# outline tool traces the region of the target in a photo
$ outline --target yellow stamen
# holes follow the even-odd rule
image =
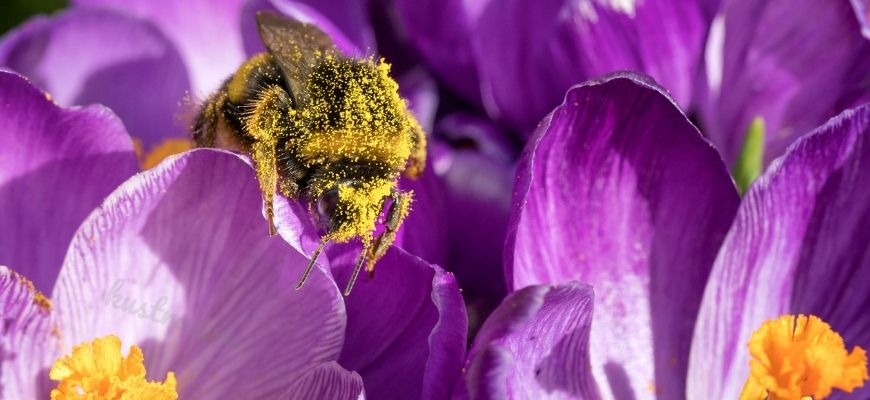
[[[193,148],[193,143],[190,139],[175,138],[171,138],[165,140],[154,147],[146,154],[144,156],[140,156],[140,163],[143,170],[146,170],[154,167],[167,157],[184,152]],[[141,145],[141,141],[140,143],[137,155],[142,154]]]
[[[745,384],[740,399],[800,399],[809,398],[817,400],[827,398],[835,388],[849,393],[861,386],[868,379],[867,358],[865,350],[856,346],[851,353],[847,352],[843,339],[826,323],[816,316],[795,315],[785,315],[777,319],[765,322],[760,329],[754,332],[749,342],[750,359],[750,375]]]
[[[51,391],[51,400],[71,400],[75,399],[104,400],[174,400],[178,399],[175,376],[172,372],[168,373],[165,382],[150,382],[145,379],[146,372],[142,350],[135,345],[130,347],[129,355],[125,358],[121,355],[121,340],[115,336],[107,336],[75,347],[71,355],[57,359],[49,371],[49,378],[59,382],[57,388]]]

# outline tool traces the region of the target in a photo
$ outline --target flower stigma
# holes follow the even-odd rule
[[[765,130],[764,119],[761,117],[756,117],[751,122],[746,132],[740,154],[732,172],[733,176],[741,195],[745,194],[749,187],[758,177],[764,171],[764,154]]]
[[[168,372],[165,382],[150,382],[146,380],[143,351],[137,346],[131,346],[128,357],[123,357],[121,353],[121,341],[118,337],[111,335],[73,347],[72,354],[56,360],[49,372],[49,378],[60,383],[51,392],[51,400],[87,399],[92,400],[174,400],[178,397],[174,372]]]
[[[857,346],[847,353],[843,338],[825,322],[813,315],[785,315],[773,320],[766,321],[752,336],[748,344],[750,352],[750,373],[740,396],[742,400],[775,399],[823,399],[829,396],[834,388],[850,393],[868,380],[867,359],[865,350]]]

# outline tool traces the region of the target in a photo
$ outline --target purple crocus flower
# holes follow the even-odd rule
[[[506,249],[508,286],[515,290],[484,324],[470,351],[464,378],[457,390],[458,398],[618,398],[737,398],[749,375],[749,336],[762,322],[786,314],[811,313],[830,323],[849,346],[869,347],[866,280],[870,273],[867,242],[870,232],[864,222],[869,212],[865,181],[870,179],[870,105],[845,112],[795,144],[784,157],[776,161],[752,189],[738,209],[738,196],[722,160],[661,88],[636,75],[617,75],[571,88],[562,103],[538,128],[521,160],[516,183],[512,218]],[[856,399],[868,394],[866,386]]]
[[[0,152],[0,203],[5,213],[0,252],[0,317],[5,321],[0,348],[0,398],[45,399],[55,377],[65,376],[53,361],[76,346],[110,335],[142,349],[149,379],[160,380],[173,371],[181,398],[355,398],[365,395],[375,398],[446,398],[458,376],[465,351],[466,319],[458,287],[450,274],[399,249],[389,251],[379,265],[378,280],[360,283],[347,302],[340,294],[328,267],[341,268],[341,261],[325,259],[302,290],[293,289],[318,238],[305,210],[294,203],[278,202],[276,223],[283,238],[266,236],[259,189],[249,162],[239,155],[217,150],[195,150],[170,158],[153,169],[137,174],[131,141],[116,116],[102,106],[63,109],[52,103],[49,97],[16,73],[1,71],[0,76],[0,135],[4,144]]]
[[[461,93],[474,92],[467,87],[479,87],[481,92],[464,96],[469,99],[480,98],[491,116],[507,123],[527,138],[538,122],[560,102],[566,90],[573,85],[617,70],[633,70],[651,76],[670,93],[685,112],[696,115],[704,134],[711,139],[729,164],[735,160],[750,122],[758,116],[764,119],[768,130],[766,158],[768,162],[782,153],[791,142],[839,112],[868,100],[870,73],[870,44],[867,40],[867,3],[863,0],[806,0],[798,1],[732,0],[651,1],[619,0],[587,0],[431,1],[395,0],[398,13],[413,43],[431,68]]]
[[[870,300],[870,245],[870,227],[867,223],[870,213],[870,103],[840,114],[792,145],[783,157],[775,161],[747,194],[714,264],[701,306],[690,358],[688,395],[703,393],[723,398],[736,396],[748,370],[747,356],[741,345],[748,340],[750,332],[764,320],[783,313],[817,315],[833,326],[849,346],[870,347],[870,313],[866,310]],[[870,394],[870,385],[866,385],[848,398],[867,398]]]

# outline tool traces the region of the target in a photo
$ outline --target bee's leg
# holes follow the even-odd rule
[[[410,210],[413,192],[402,192],[394,189],[391,194],[392,203],[387,213],[387,218],[384,231],[376,238],[368,256],[368,262],[366,266],[366,270],[371,277],[373,274],[374,266],[377,261],[382,258],[394,241],[396,236],[397,231],[408,214]]]
[[[404,173],[405,176],[416,179],[422,174],[425,168],[427,152],[426,151],[426,145],[427,141],[426,134],[413,115],[412,116],[409,111],[408,117],[411,121],[412,129],[411,128],[412,148],[407,167]]]
[[[277,158],[277,148],[279,140],[289,129],[289,120],[290,100],[286,91],[277,86],[272,86],[263,90],[261,95],[252,103],[252,109],[245,122],[245,126],[248,133],[255,140],[251,146],[251,154],[254,161],[257,176],[264,199],[269,227],[269,234],[273,235],[277,233],[274,223],[273,199],[278,185]]]
[[[343,293],[345,296],[349,296],[353,287],[364,262],[365,262],[368,257],[371,246],[371,240],[364,240],[364,247],[359,257],[351,276],[345,289]],[[368,269],[368,265],[366,268]]]
[[[277,189],[277,177],[274,148],[267,142],[256,143],[252,147],[252,154],[255,164],[256,173],[265,204],[269,235],[275,235],[277,230],[274,224],[274,208],[273,206],[274,196]]]
[[[297,290],[301,288],[307,280],[313,268],[318,257],[330,239],[328,236],[323,236],[320,241],[320,243],[316,249],[312,254],[310,258],[309,262],[303,274],[297,284],[295,288]]]

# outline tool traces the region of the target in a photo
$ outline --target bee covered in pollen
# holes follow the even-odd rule
[[[203,104],[192,128],[194,140],[199,147],[217,147],[248,153],[252,158],[264,200],[270,234],[275,235],[273,200],[276,190],[289,198],[304,201],[325,232],[297,286],[301,288],[327,242],[345,242],[359,237],[364,247],[343,294],[349,295],[363,263],[370,274],[395,239],[397,231],[410,210],[413,192],[401,192],[396,185],[399,175],[417,178],[425,167],[426,135],[398,93],[398,85],[389,75],[390,66],[382,60],[352,58],[339,53],[329,37],[315,26],[298,22],[269,12],[261,12],[256,15],[259,34],[268,51],[251,57]],[[373,237],[384,207],[388,204],[383,232]]]

